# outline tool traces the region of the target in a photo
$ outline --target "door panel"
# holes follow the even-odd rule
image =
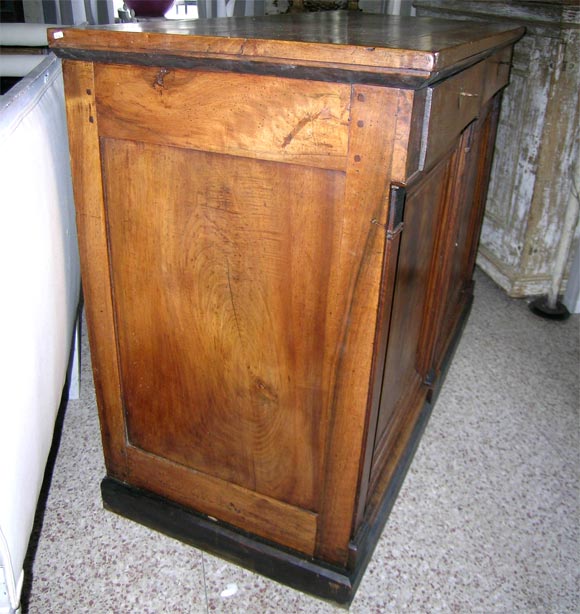
[[[436,250],[431,277],[430,300],[435,308],[426,314],[424,326],[425,337],[432,340],[432,348],[427,347],[421,359],[423,373],[431,372],[433,379],[438,377],[455,331],[468,303],[472,296],[472,277],[484,208],[493,151],[489,144],[493,142],[497,122],[498,98],[482,109],[482,117],[472,124],[463,132],[451,159],[449,189],[441,217]]]

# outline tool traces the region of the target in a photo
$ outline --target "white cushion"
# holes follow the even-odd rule
[[[2,298],[0,308],[0,529],[5,540],[0,540],[0,564],[4,569],[12,607],[16,607],[20,597],[21,575],[53,433],[54,424],[66,377],[67,365],[78,301],[80,282],[61,69],[59,61],[52,54],[26,79],[0,98],[0,160],[2,199],[0,203],[0,274],[2,281]]]

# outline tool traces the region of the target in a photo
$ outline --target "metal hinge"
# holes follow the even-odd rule
[[[386,233],[387,239],[391,240],[402,231],[404,227],[404,223],[400,223],[397,227],[392,230],[387,230]]]
[[[392,185],[390,191],[389,219],[387,233],[387,238],[392,239],[403,230],[404,224],[403,220],[406,197],[406,190],[403,186]]]
[[[385,230],[388,241],[394,239],[397,235],[401,233],[404,227],[403,217],[406,195],[406,191],[404,187],[400,186],[392,185],[390,191],[390,195],[388,216],[388,220],[386,224],[382,224],[375,218],[370,219],[372,224],[373,224],[382,226]]]
[[[433,386],[436,380],[436,373],[435,371],[432,367],[427,373],[425,376],[424,380],[424,384],[428,386]]]

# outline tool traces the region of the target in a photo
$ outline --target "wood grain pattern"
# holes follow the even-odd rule
[[[114,293],[127,427],[130,441],[148,452],[307,509],[317,510],[320,487],[319,474],[325,447],[324,404],[329,394],[331,374],[324,371],[327,351],[337,352],[337,340],[324,334],[329,320],[343,322],[345,308],[326,298],[334,250],[340,225],[334,205],[343,197],[344,176],[328,171],[268,163],[180,149],[106,139],[103,145],[104,170]],[[118,168],[132,168],[124,182],[118,180]]]
[[[372,371],[374,343],[378,314],[380,283],[385,245],[385,228],[388,212],[388,178],[392,162],[393,140],[399,98],[397,91],[366,86],[355,86],[352,93],[351,126],[345,200],[337,214],[341,222],[341,238],[332,257],[334,263],[329,284],[333,303],[340,306],[337,312],[345,315],[328,323],[341,328],[327,332],[327,339],[339,338],[341,342],[328,352],[326,368],[334,379],[329,402],[332,412],[323,417],[329,429],[323,492],[321,496],[320,518],[316,555],[325,560],[344,565],[348,557],[348,543],[351,536],[356,500],[356,492],[363,460],[362,447],[369,394],[368,389]]]
[[[314,551],[317,521],[317,515],[313,513],[204,474],[192,471],[180,465],[159,457],[153,456],[131,446],[126,450],[129,468],[127,478],[128,483],[151,491],[178,503],[192,508],[227,523],[308,555],[312,555]]]
[[[73,62],[65,66],[80,243],[96,383],[108,474],[107,498],[116,491],[130,516],[133,496],[148,500],[141,510],[191,510],[223,528],[237,527],[236,552],[252,539],[262,553],[278,544],[280,551],[292,550],[292,570],[307,560],[309,582],[324,567],[323,591],[338,591],[343,602],[351,597],[395,496],[440,383],[429,380],[447,358],[465,317],[499,104],[485,100],[507,81],[505,47],[521,30],[334,14],[275,20],[218,20],[189,24],[141,24],[100,29],[72,28],[52,45],[104,63]],[[414,81],[381,86],[359,82],[374,74],[413,76]],[[402,216],[394,190],[408,195]],[[259,63],[279,72],[252,74]],[[161,528],[175,524],[156,519]]]
[[[94,29],[90,27],[50,30],[48,37],[52,49],[82,49],[182,55],[209,58],[234,58],[238,61],[275,62],[281,59],[288,64],[308,62],[321,67],[326,63],[340,64],[355,71],[363,67],[375,67],[385,72],[395,70],[418,71],[441,73],[452,66],[489,53],[492,48],[506,46],[521,37],[524,29],[499,27],[494,24],[474,24],[468,29],[449,21],[366,14],[352,11],[337,11],[320,14],[270,15],[265,17],[214,19],[183,22],[166,22],[114,25]],[[55,39],[55,31],[65,35]]]
[[[220,73],[123,66],[97,65],[95,71],[100,134],[104,136],[187,148],[318,167],[344,170],[346,163],[350,86],[258,76],[229,74],[226,80]]]
[[[126,471],[125,444],[123,410],[120,400],[120,380],[117,368],[117,351],[109,274],[109,262],[107,244],[107,231],[101,179],[98,170],[101,164],[96,112],[93,65],[89,63],[63,62],[71,166],[76,213],[76,218],[86,315],[90,342],[94,381],[100,417],[102,438],[108,472],[124,480]]]
[[[418,155],[420,148],[411,146],[411,141],[417,134],[420,140],[423,117],[421,102],[421,93],[405,90],[400,90],[396,119],[396,123],[394,135],[394,146],[392,159],[391,178],[392,183],[405,183],[409,177],[418,169]],[[414,113],[415,106],[420,108],[419,113]]]

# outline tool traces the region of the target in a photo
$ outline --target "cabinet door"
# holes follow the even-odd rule
[[[480,118],[464,130],[450,160],[447,194],[441,211],[437,241],[433,258],[428,301],[429,308],[425,315],[422,334],[424,344],[420,358],[420,369],[426,379],[433,383],[438,377],[454,334],[473,294],[472,277],[484,210],[499,108],[499,96],[483,109]]]
[[[374,441],[368,491],[366,499],[370,510],[381,496],[395,470],[434,380],[441,369],[450,344],[460,324],[472,295],[472,276],[488,182],[499,102],[497,98],[484,108],[480,119],[470,124],[459,136],[456,146],[430,171],[408,189],[404,215],[404,230],[401,236],[390,326]],[[359,521],[363,510],[359,507]]]
[[[401,236],[388,339],[376,427],[369,491],[380,490],[379,481],[386,484],[395,469],[406,441],[410,436],[425,399],[427,389],[424,384],[419,357],[422,345],[422,323],[427,306],[429,279],[437,236],[435,231],[445,202],[447,180],[449,172],[449,158],[445,158],[417,183],[408,189],[404,213],[404,227]]]

